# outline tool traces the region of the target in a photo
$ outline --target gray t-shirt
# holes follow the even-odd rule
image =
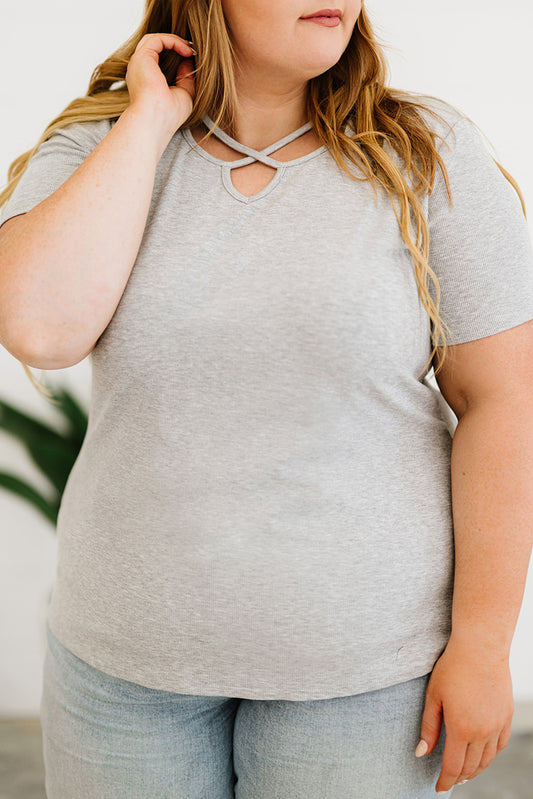
[[[385,189],[355,180],[339,169],[325,147],[281,165],[272,183],[249,199],[234,189],[228,164],[197,147],[189,129],[177,130],[159,161],[148,219],[136,262],[116,311],[92,353],[92,388],[87,436],[67,482],[59,514],[57,578],[47,619],[54,634],[72,653],[109,674],[151,687],[181,693],[262,699],[313,700],[376,690],[430,672],[450,634],[454,560],[450,474],[452,435],[441,409],[442,398],[425,376],[417,379],[431,351],[427,315],[418,297],[412,261]],[[476,127],[443,100],[437,108],[455,128],[429,121],[447,140],[438,146],[449,171],[455,206],[451,209],[439,168],[435,190],[425,201],[431,236],[430,263],[441,282],[441,314],[459,343],[494,334],[533,318],[533,252],[518,194],[498,169]],[[57,189],[110,130],[113,120],[71,124],[41,145],[0,219],[26,212]],[[310,124],[259,153],[245,147],[236,167],[259,159],[275,165],[274,152]]]

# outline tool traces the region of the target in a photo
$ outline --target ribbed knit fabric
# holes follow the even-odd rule
[[[421,371],[431,352],[428,317],[418,296],[413,264],[385,189],[352,179],[338,168],[326,147],[280,165],[273,181],[254,197],[245,197],[232,186],[230,165],[195,145],[190,129],[179,129],[158,163],[146,228],[132,273],[114,314],[91,355],[93,381],[87,434],[63,495],[58,524],[58,568],[48,619],[53,633],[74,654],[107,673],[151,687],[182,693],[264,699],[308,700],[348,695],[384,687],[428,673],[445,646],[450,634],[454,555],[450,478],[451,432],[440,409],[442,399]],[[438,147],[448,169],[454,205],[451,209],[438,165],[435,191],[423,201],[431,233],[430,263],[441,283],[441,314],[457,344],[497,333],[533,318],[533,252],[518,194],[498,169],[475,126],[442,100],[437,109],[454,128],[428,120],[445,139]],[[58,188],[109,131],[115,120],[70,124],[41,145],[0,219],[27,211]],[[274,160],[276,149],[309,129],[307,125],[260,152],[240,146],[243,157],[232,165]],[[237,150],[239,143],[217,133]]]

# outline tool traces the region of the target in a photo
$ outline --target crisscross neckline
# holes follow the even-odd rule
[[[257,150],[242,144],[220,129],[207,114],[202,117],[202,121],[208,129],[213,131],[214,135],[224,143],[233,149],[243,154],[242,158],[230,161],[216,157],[201,147],[193,136],[190,128],[180,128],[182,135],[198,155],[221,167],[222,182],[229,193],[236,199],[247,204],[262,198],[271,192],[280,182],[287,169],[301,164],[327,151],[326,145],[322,145],[316,149],[300,157],[287,161],[279,161],[269,155],[275,152],[312,129],[312,125],[309,121],[298,128],[262,150]],[[277,170],[272,180],[259,192],[250,196],[243,195],[235,187],[231,178],[231,170],[253,163],[258,161]]]
[[[326,150],[325,144],[301,157],[287,161],[280,161],[270,157],[270,153],[275,152],[312,129],[311,122],[307,122],[298,128],[262,150],[257,150],[240,143],[217,126],[207,114],[202,117],[202,121],[213,134],[223,142],[236,151],[243,153],[246,157],[230,161],[216,157],[204,150],[193,137],[190,128],[181,129],[187,141],[196,147],[195,151],[206,156],[212,161],[225,166],[231,163],[231,168],[239,167],[258,161],[275,168],[286,167],[301,163],[317,155]]]

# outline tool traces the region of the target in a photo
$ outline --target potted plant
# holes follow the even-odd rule
[[[78,455],[86,433],[88,421],[88,415],[69,391],[61,388],[54,390],[47,389],[48,396],[52,403],[58,410],[61,422],[56,428],[0,399],[0,428],[21,443],[34,463],[50,484],[51,490],[47,496],[29,482],[16,474],[0,470],[0,486],[35,507],[55,529],[62,496],[70,472]],[[44,620],[46,616],[47,608],[42,613],[41,627],[43,652],[46,645]],[[53,588],[48,591],[47,606],[49,604]]]
[[[55,528],[62,495],[70,472],[78,455],[87,429],[88,415],[69,391],[61,388],[51,392],[54,404],[62,417],[63,429],[54,427],[20,410],[0,399],[0,428],[20,442],[34,463],[51,485],[51,494],[46,496],[27,481],[12,473],[0,471],[0,486],[33,505]]]

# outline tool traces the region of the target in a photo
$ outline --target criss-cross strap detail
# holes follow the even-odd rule
[[[269,155],[280,149],[312,129],[312,125],[309,121],[296,130],[260,151],[242,144],[220,129],[207,114],[202,117],[203,124],[220,140],[238,153],[242,153],[245,157],[235,160],[228,160],[217,157],[205,150],[193,136],[190,128],[180,128],[181,136],[191,147],[190,152],[195,152],[196,156],[219,166],[222,184],[232,197],[242,203],[248,204],[261,200],[271,193],[281,182],[283,178],[292,168],[299,167],[327,151],[326,145],[322,145],[313,151],[288,161],[279,161]],[[231,174],[234,169],[246,166],[258,161],[276,171],[272,179],[262,190],[253,195],[247,196],[239,192],[233,184]]]
[[[238,167],[247,165],[255,161],[259,161],[268,166],[276,168],[284,166],[284,162],[281,162],[269,157],[269,154],[280,149],[287,144],[291,142],[311,129],[312,125],[309,121],[296,130],[260,151],[242,144],[234,139],[218,127],[208,115],[205,115],[202,120],[208,129],[213,131],[213,135],[217,136],[219,139],[236,151],[246,154],[248,157],[234,161],[228,162],[232,169]]]

